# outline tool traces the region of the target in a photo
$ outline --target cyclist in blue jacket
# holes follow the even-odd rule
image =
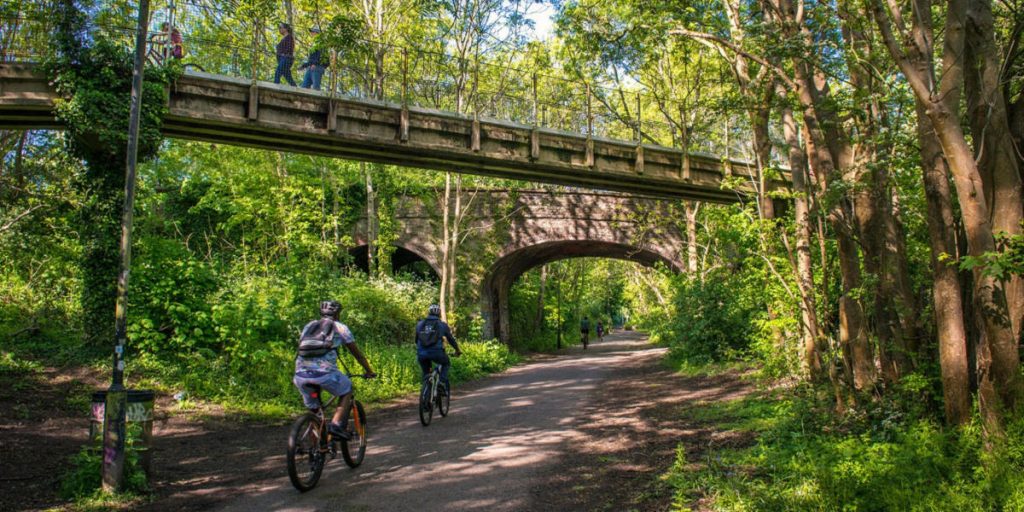
[[[441,366],[441,379],[446,394],[449,392],[448,372],[450,365],[450,361],[444,349],[445,339],[455,350],[455,357],[461,356],[461,351],[455,338],[452,334],[449,325],[440,319],[440,305],[434,304],[429,307],[427,317],[417,323],[415,332],[418,361],[423,373],[422,377],[424,384],[429,377],[432,367],[432,363]]]

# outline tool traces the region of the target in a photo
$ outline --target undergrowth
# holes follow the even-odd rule
[[[1024,418],[1011,423],[1005,440],[988,453],[983,450],[981,428],[976,422],[960,428],[949,428],[926,416],[900,414],[900,405],[878,401],[838,416],[828,400],[808,388],[766,391],[731,402],[695,405],[685,413],[695,419],[716,424],[716,428],[747,433],[753,441],[747,446],[712,448],[689,460],[680,448],[675,465],[664,477],[676,490],[675,509],[687,510],[699,501],[702,509],[730,511],[918,511],[955,510],[959,511],[1024,510]]]

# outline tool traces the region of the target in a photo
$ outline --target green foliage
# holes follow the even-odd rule
[[[101,489],[102,450],[98,447],[86,446],[70,458],[67,471],[60,478],[60,496],[66,500],[74,500],[82,509],[105,508],[103,505],[111,500],[112,496]],[[149,490],[145,474],[140,464],[139,452],[131,447],[137,437],[129,428],[128,447],[125,458],[123,495],[117,498],[117,501],[132,500]]]
[[[1013,275],[1024,276],[1024,234],[1011,235],[1004,232],[996,235],[997,250],[985,253],[980,256],[965,256],[961,259],[960,266],[961,270],[969,271],[980,267],[985,274],[1000,280],[1007,280]]]
[[[750,347],[754,331],[753,321],[760,305],[749,296],[738,293],[736,287],[723,278],[714,275],[703,281],[678,276],[673,282],[673,307],[669,322],[660,336],[669,343],[671,357],[693,363],[719,362],[747,352]]]
[[[1024,493],[1024,422],[1018,420],[1012,423],[1004,443],[988,455],[983,449],[980,426],[973,424],[960,429],[945,428],[921,416],[902,417],[886,423],[867,415],[835,416],[828,401],[800,392],[782,390],[715,405],[698,404],[687,413],[696,419],[716,422],[720,427],[746,432],[755,440],[749,447],[717,449],[703,454],[701,460],[689,463],[681,456],[665,478],[676,488],[676,505],[684,509],[699,499],[713,510],[799,511],[804,510],[1020,510]]]
[[[116,292],[116,276],[119,266],[119,224],[123,196],[133,62],[133,52],[127,47],[99,33],[85,34],[86,9],[70,0],[64,0],[55,11],[58,28],[53,35],[52,52],[45,58],[43,66],[59,95],[54,111],[66,128],[65,141],[69,155],[86,163],[85,169],[75,180],[75,186],[83,197],[75,224],[82,246],[79,265],[83,281],[81,302],[86,338],[95,342],[109,335],[110,318]],[[160,131],[162,117],[166,113],[165,88],[177,73],[177,69],[169,67],[148,70],[144,82],[138,144],[138,161],[143,162],[155,156],[163,140]]]

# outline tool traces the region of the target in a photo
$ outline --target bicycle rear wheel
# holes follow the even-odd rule
[[[306,413],[297,419],[292,426],[288,440],[287,459],[289,477],[293,486],[301,492],[305,492],[315,487],[321,475],[326,455],[320,450],[321,432],[317,416],[312,413]]]
[[[430,378],[422,387],[421,390],[419,404],[419,416],[422,426],[428,426],[432,419],[434,404],[432,393],[435,376],[432,374]]]
[[[436,401],[438,410],[442,417],[446,417],[449,411],[450,405],[450,389],[445,390],[442,384],[439,384],[439,388]]]
[[[354,400],[348,423],[349,430],[352,432],[352,438],[346,441],[340,441],[343,458],[348,466],[352,468],[359,466],[364,459],[367,445],[366,434],[366,417],[362,403],[357,400]]]

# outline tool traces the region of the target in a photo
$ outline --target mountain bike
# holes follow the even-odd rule
[[[435,364],[433,369],[428,377],[427,381],[422,385],[421,390],[419,404],[419,417],[423,426],[428,426],[431,422],[435,405],[442,417],[447,416],[450,404],[450,390],[445,390],[441,380],[441,365]]]
[[[352,468],[359,466],[364,458],[366,450],[366,416],[362,403],[356,400],[354,386],[352,393],[352,404],[346,429],[351,433],[351,438],[347,440],[334,438],[329,432],[330,416],[325,413],[340,397],[334,396],[323,404],[320,386],[307,385],[311,396],[317,400],[319,407],[302,415],[293,423],[288,440],[287,459],[289,477],[293,486],[301,492],[305,492],[315,487],[321,475],[324,465],[328,459],[334,459],[337,455],[339,444],[342,456],[347,465]],[[347,374],[350,378],[354,377],[367,378],[363,375]]]

